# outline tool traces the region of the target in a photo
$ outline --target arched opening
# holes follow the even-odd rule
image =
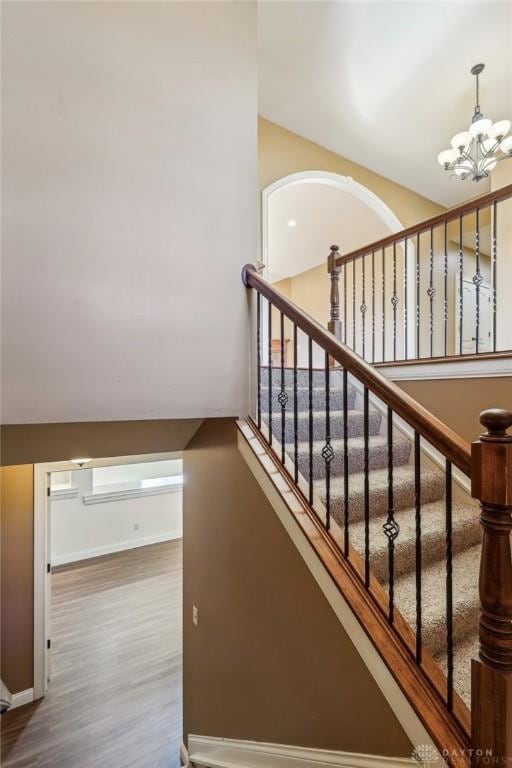
[[[342,255],[403,229],[403,225],[393,211],[373,192],[351,178],[334,173],[321,171],[307,171],[283,177],[265,189],[262,194],[262,258],[265,278],[325,326],[329,318],[329,282],[326,270],[326,261],[331,243],[338,244]],[[394,281],[393,266],[388,256],[384,263],[381,253],[367,256],[344,269],[340,283],[343,332],[343,340],[359,353],[372,349],[376,359],[380,359],[382,347],[391,331],[393,307],[382,289],[383,283],[391,286]],[[414,312],[414,298],[412,272],[414,268],[414,245],[410,244],[406,255],[401,247],[397,248],[396,275],[397,294],[399,298],[397,337],[400,346],[405,342],[405,312]],[[409,351],[414,347],[414,328],[410,322],[407,330]],[[360,307],[371,306],[373,322],[366,322]]]

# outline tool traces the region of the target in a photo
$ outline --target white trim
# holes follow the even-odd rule
[[[76,487],[70,487],[66,488],[51,490],[50,494],[50,498],[55,501],[69,499],[78,497],[79,489]]]
[[[285,187],[302,183],[318,183],[328,185],[349,193],[369,207],[384,223],[389,229],[392,234],[399,232],[404,228],[401,221],[387,204],[372,191],[349,176],[345,176],[332,172],[312,170],[294,173],[283,177],[274,182],[262,190],[261,205],[262,228],[261,233],[261,260],[264,265],[263,276],[268,280],[269,271],[268,266],[268,208],[271,195],[275,192]],[[415,244],[409,240],[407,262],[408,286],[406,304],[411,317],[415,310],[414,278],[415,264]],[[416,347],[416,340],[413,323],[408,323],[407,336],[408,348],[413,355]]]
[[[178,483],[144,488],[134,488],[114,491],[102,492],[94,492],[83,496],[83,503],[87,505],[113,502],[150,496],[182,492],[183,488],[183,482]]]
[[[190,762],[195,766],[210,768],[278,768],[396,768],[415,766],[418,768],[418,763],[409,758],[400,758],[376,756],[338,751],[232,739],[227,739],[190,735],[188,739]]]
[[[301,511],[302,507],[286,482],[268,460],[264,449],[246,424],[238,422],[244,435],[238,434],[238,447],[241,454],[316,581],[357,651],[371,674],[412,744],[430,745],[435,748],[433,741],[355,615],[350,606],[339,591],[323,563],[314,551],[290,510]]]
[[[508,377],[512,376],[512,355],[507,358],[491,358],[479,360],[456,360],[448,362],[425,363],[404,365],[399,364],[387,367],[377,367],[380,373],[395,381],[479,378]]]
[[[47,486],[49,473],[61,471],[77,471],[77,466],[69,460],[34,464],[34,700],[43,697],[47,691],[47,664],[48,660],[47,643],[50,633],[46,611],[46,595],[47,565],[50,561],[50,554],[47,550]],[[98,458],[91,460],[84,468],[94,468],[182,458],[182,451],[116,457]]]
[[[182,742],[180,746],[180,760],[183,767],[184,768],[189,768],[189,754],[187,748],[183,742]]]
[[[34,701],[34,689],[30,688],[14,694],[12,694],[12,703],[8,710],[14,709],[32,702]]]
[[[122,542],[69,553],[53,558],[52,563],[52,567],[63,565],[73,562],[89,559],[131,549],[148,546],[149,545],[182,538],[182,529],[130,540]]]

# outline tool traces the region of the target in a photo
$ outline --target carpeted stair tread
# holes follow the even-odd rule
[[[393,467],[394,506],[395,510],[412,507],[415,501],[414,466],[409,464]],[[375,516],[387,512],[388,482],[388,473],[387,468],[377,469],[370,472],[370,515]],[[427,504],[438,501],[444,497],[445,487],[445,476],[440,470],[424,468],[421,472],[421,496],[422,504]],[[349,504],[349,525],[363,518],[364,511],[364,472],[351,473],[348,480]],[[342,475],[331,478],[331,513],[341,526],[343,523],[344,495],[344,480]],[[317,495],[325,504],[325,479],[314,482]]]
[[[313,387],[312,392],[313,412],[325,412],[326,404],[326,395],[324,387]],[[343,392],[341,388],[330,388],[329,403],[331,411],[342,411],[343,407]],[[297,388],[297,403],[299,412],[309,412],[309,390],[307,387]],[[281,408],[278,399],[281,389],[279,386],[272,386],[272,411],[281,413]],[[293,413],[294,405],[294,389],[288,387],[284,389],[289,398],[285,406],[285,411]],[[263,412],[268,412],[269,394],[269,388],[261,387],[261,408]],[[356,391],[351,387],[347,393],[347,405],[348,409],[353,409],[355,405]]]
[[[454,687],[457,692],[465,702],[469,709],[471,706],[471,675],[470,671],[471,663],[471,658],[478,655],[479,645],[478,634],[476,630],[475,633],[465,638],[457,643],[454,648],[453,667],[453,673]],[[447,672],[447,656],[446,649],[436,655],[435,659],[446,674]]]
[[[422,567],[431,563],[440,562],[443,568],[446,549],[446,510],[444,500],[422,505],[421,514]],[[394,517],[401,529],[395,541],[394,568],[395,578],[413,572],[416,564],[416,516],[414,508],[397,510]],[[481,542],[481,530],[478,505],[454,504],[452,508],[453,522],[453,554],[459,553]],[[389,579],[388,557],[388,541],[383,528],[387,520],[387,513],[370,518],[370,559],[372,572],[383,584]],[[364,519],[349,526],[350,543],[364,557],[364,546],[365,528]]]
[[[349,437],[362,436],[364,429],[364,413],[359,410],[348,410],[347,415],[347,429]],[[330,411],[330,433],[331,439],[342,439],[344,423],[342,411]],[[326,416],[325,411],[313,413],[313,440],[325,440],[326,430]],[[309,414],[306,410],[298,413],[297,424],[297,431],[299,443],[309,440]],[[373,410],[369,412],[369,434],[374,435],[379,434],[382,418],[379,412]],[[286,442],[293,444],[295,427],[293,413],[287,413],[285,420],[285,434]],[[273,433],[279,440],[281,437],[281,430],[282,420],[280,405],[279,411],[272,414]],[[262,419],[268,425],[268,412],[262,412]]]
[[[387,437],[380,435],[369,436],[369,469],[380,469],[386,466],[388,461],[387,448]],[[364,468],[364,454],[365,442],[363,437],[354,437],[349,439],[347,444],[349,472],[361,472]],[[394,465],[402,465],[408,462],[411,450],[411,442],[405,437],[397,435],[394,441],[393,452]],[[313,445],[313,475],[314,479],[324,478],[326,474],[326,465],[322,453],[326,441],[315,441]],[[331,442],[334,453],[334,457],[330,465],[331,471],[331,476],[341,475],[343,471],[344,440],[335,440]],[[305,479],[309,480],[309,443],[303,442],[298,445],[298,459],[299,471]]]
[[[457,554],[453,559],[453,637],[456,642],[474,635],[477,628],[479,609],[478,580],[481,548],[478,544]],[[441,654],[446,647],[446,562],[444,558],[422,568],[422,639],[432,654]],[[415,571],[395,579],[395,603],[412,627],[415,627],[416,615],[416,590]]]

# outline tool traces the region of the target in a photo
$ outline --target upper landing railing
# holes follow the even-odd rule
[[[478,355],[510,350],[512,346],[507,329],[511,324],[502,315],[509,310],[507,295],[510,283],[507,270],[512,272],[512,243],[509,231],[512,219],[511,184],[347,254],[340,254],[338,246],[332,246],[328,261],[331,284],[331,308],[329,328],[338,338],[369,362],[378,363]]]

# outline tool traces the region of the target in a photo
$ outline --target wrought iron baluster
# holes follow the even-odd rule
[[[444,355],[447,356],[448,352],[448,225],[445,220],[444,227]]]
[[[343,275],[344,297],[344,306],[343,311],[344,315],[343,326],[344,342],[346,346],[347,342],[347,267],[345,262],[343,265]]]
[[[429,335],[430,357],[433,357],[434,331],[433,305],[435,293],[434,278],[434,231],[432,226],[430,229],[430,246],[429,269],[429,287],[427,290],[427,295],[429,298]]]
[[[343,367],[343,377],[342,381],[343,391],[343,470],[344,502],[344,548],[345,556],[349,557],[349,482],[348,449],[348,378],[347,369]]]
[[[405,336],[404,337],[404,356],[407,361],[408,357],[408,287],[408,240],[406,236],[404,243],[404,324],[403,322]]]
[[[493,345],[493,351],[497,351],[497,213],[498,209],[496,200],[493,205],[492,243],[492,309]]]
[[[272,402],[273,395],[272,386],[272,312],[272,305],[269,299],[268,302],[268,399],[269,431],[269,445],[272,446],[272,411],[273,413]]]
[[[399,533],[400,528],[394,517],[394,498],[393,475],[393,410],[388,406],[387,413],[387,427],[388,479],[387,520],[383,527],[385,535],[387,536],[388,542],[389,608],[389,612],[388,616],[390,625],[394,620],[394,551],[395,541]]]
[[[370,588],[370,502],[369,493],[370,489],[369,482],[369,391],[365,386],[363,399],[364,437],[364,515],[365,537],[365,584],[366,588]]]
[[[294,402],[294,480],[297,485],[298,483],[298,393],[297,370],[298,360],[297,362],[298,350],[298,331],[296,323],[294,323],[293,332],[293,357],[294,361],[293,380]]]
[[[279,405],[281,406],[281,460],[283,465],[285,464],[286,450],[286,432],[285,428],[286,410],[286,406],[289,398],[285,385],[285,373],[284,330],[284,315],[281,311],[280,316],[280,335],[281,347],[280,352],[281,374],[281,386],[278,398]]]
[[[356,351],[356,291],[355,286],[356,282],[355,277],[355,258],[352,261],[352,347],[353,351]]]
[[[476,214],[475,248],[476,267],[476,271],[472,281],[475,286],[476,292],[476,310],[475,314],[476,336],[475,340],[476,346],[475,350],[478,355],[479,351],[479,339],[480,317],[480,289],[483,279],[480,268],[480,221],[479,210],[477,207]]]
[[[453,576],[452,561],[453,557],[452,546],[452,464],[447,459],[446,464],[446,495],[445,499],[446,507],[446,634],[447,656],[447,706],[450,711],[453,707],[453,680],[454,664],[453,641]]]
[[[459,354],[463,355],[463,280],[464,258],[463,233],[463,218],[461,215],[459,218]]]
[[[420,259],[420,233],[417,234],[416,249],[416,356],[419,360],[420,356],[420,306],[421,284]]]
[[[399,301],[397,293],[397,279],[396,256],[396,240],[393,244],[393,294],[391,298],[391,302],[393,309],[393,360],[396,360],[397,340],[396,328],[397,324],[397,306]]]
[[[415,431],[414,436],[414,463],[415,485],[415,566],[416,598],[416,662],[421,665],[422,657],[422,555],[421,532],[421,470],[420,437],[419,433]]]
[[[330,530],[331,504],[331,463],[335,455],[331,444],[330,427],[330,376],[329,355],[325,352],[325,432],[325,444],[322,450],[322,457],[325,463],[326,516],[326,530]]]
[[[313,363],[312,338],[308,336],[308,373],[309,395],[309,502],[311,506],[313,503]]]
[[[375,253],[376,252],[372,251],[372,283],[371,281],[372,289],[372,315],[371,322],[372,344],[372,363],[375,362]]]
[[[258,430],[261,430],[261,295],[259,291],[257,293],[257,316],[256,320],[257,330],[257,424]]]
[[[362,302],[360,307],[360,311],[362,316],[362,354],[363,360],[365,357],[365,327],[366,329],[365,321],[367,309],[365,298],[365,268],[366,254],[363,254],[362,259]]]
[[[386,303],[385,299],[386,291],[385,263],[385,246],[382,249],[382,361],[385,362],[385,347],[386,313]]]

